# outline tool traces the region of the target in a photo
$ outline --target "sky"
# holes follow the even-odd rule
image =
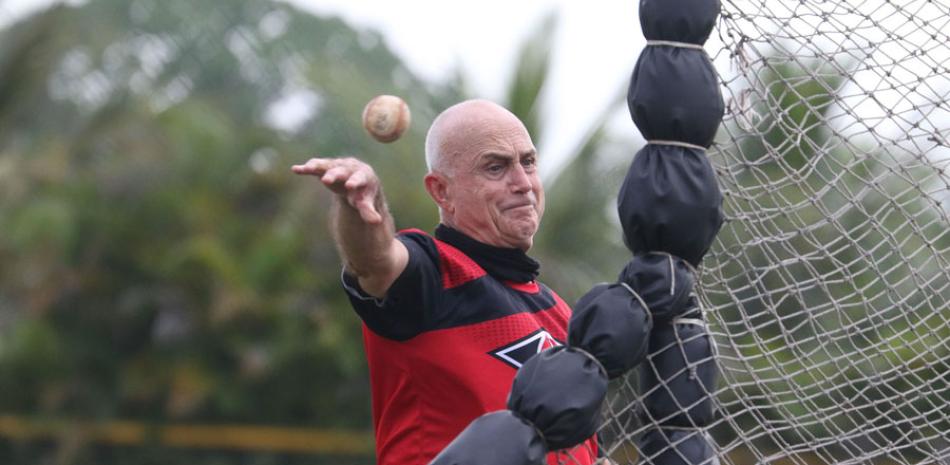
[[[284,0],[302,9],[322,15],[337,15],[356,27],[376,29],[382,33],[388,45],[422,78],[436,82],[443,80],[459,66],[463,69],[477,97],[499,100],[512,72],[518,47],[534,30],[545,15],[552,11],[559,12],[559,22],[555,37],[552,75],[543,95],[547,137],[534,143],[548,152],[542,154],[542,173],[554,172],[584,134],[592,120],[627,83],[637,57],[645,42],[640,31],[636,0],[600,0],[596,3],[561,0],[481,0],[477,2],[453,2],[429,0]],[[50,4],[57,0],[0,0],[0,26]],[[612,124],[636,139],[639,135],[624,109],[615,116]]]

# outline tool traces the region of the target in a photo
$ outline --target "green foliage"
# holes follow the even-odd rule
[[[313,156],[358,155],[370,162],[382,178],[398,227],[433,227],[436,210],[422,188],[422,142],[429,123],[439,110],[466,97],[462,75],[439,87],[417,81],[373,31],[355,31],[338,19],[315,17],[267,0],[243,1],[228,8],[179,0],[166,2],[94,0],[78,6],[57,6],[3,30],[0,62],[0,282],[0,413],[163,422],[240,423],[369,429],[369,392],[359,324],[339,287],[339,262],[325,225],[329,195],[311,179],[291,176],[289,166]],[[611,108],[595,122],[576,159],[549,186],[548,212],[537,249],[548,282],[571,301],[604,273],[585,244],[616,232],[603,205],[613,196],[608,184],[595,182],[611,169],[600,155],[606,139],[602,124]],[[132,449],[0,444],[0,457],[15,464],[56,458],[61,463],[152,463],[159,458],[206,463],[233,463],[226,455],[167,451],[152,444],[135,453]],[[506,102],[539,140],[543,126],[539,102],[550,68],[550,46],[556,18],[552,13],[523,47]],[[366,138],[358,118],[364,103],[381,92],[403,95],[413,109],[413,126],[400,142],[383,146]],[[289,123],[279,123],[286,102],[304,102],[313,112]],[[297,463],[293,458],[257,454],[255,463]]]
[[[439,88],[415,79],[372,31],[355,31],[337,19],[312,17],[283,4],[254,0],[226,8],[177,0],[171,2],[96,0],[74,7],[60,5],[7,28],[0,52],[0,226],[0,294],[7,323],[0,327],[0,412],[47,416],[213,423],[217,422],[369,428],[368,387],[359,326],[338,286],[339,263],[325,225],[328,195],[311,179],[292,177],[288,166],[314,155],[358,155],[369,161],[381,175],[399,227],[432,227],[436,212],[422,188],[422,140],[429,121],[440,110],[465,97],[462,76]],[[580,144],[580,156],[549,185],[548,217],[537,249],[549,283],[573,301],[604,268],[589,263],[588,239],[614,233],[607,209],[590,209],[612,197],[609,186],[596,182],[608,169],[598,155],[605,141],[603,123],[610,108]],[[506,102],[541,139],[540,96],[550,69],[550,45],[556,18],[550,14],[523,48]],[[400,142],[384,146],[368,140],[358,121],[363,103],[380,92],[404,95],[413,109],[414,125]],[[296,124],[275,124],[275,106],[288,100],[306,101],[315,112]],[[23,463],[48,452],[25,445],[0,451]],[[66,452],[67,462],[105,460],[89,448]]]
[[[0,412],[60,417],[109,418],[154,422],[245,423],[369,430],[369,389],[359,325],[339,287],[339,261],[329,238],[325,212],[331,199],[313,178],[293,177],[288,167],[312,156],[360,155],[370,161],[380,173],[401,226],[434,225],[435,209],[424,200],[422,138],[435,112],[461,97],[455,88],[428,85],[413,77],[372,31],[356,31],[337,19],[311,16],[282,3],[259,0],[241,2],[230,7],[177,0],[167,2],[94,0],[78,6],[55,6],[4,30],[0,56],[0,266]],[[384,147],[365,136],[358,117],[364,103],[381,92],[405,95],[413,109],[414,125],[401,141]],[[29,463],[59,454],[58,463],[102,463],[110,461],[94,449],[53,449],[23,445],[0,448],[3,463]],[[314,112],[289,123],[278,123],[285,102],[302,102]],[[260,463],[303,463],[259,454]],[[116,463],[151,463],[147,454]],[[206,463],[236,463],[221,455]]]

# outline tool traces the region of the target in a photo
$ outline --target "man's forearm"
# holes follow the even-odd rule
[[[380,270],[387,270],[391,268],[392,255],[391,251],[395,235],[394,221],[388,210],[381,189],[374,199],[375,207],[382,217],[382,221],[375,224],[367,223],[361,216],[357,209],[349,205],[345,199],[338,195],[334,196],[331,213],[331,231],[346,268],[357,277],[366,278],[378,274]]]

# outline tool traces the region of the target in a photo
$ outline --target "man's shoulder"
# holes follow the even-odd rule
[[[436,239],[423,230],[414,228],[398,230],[396,238],[405,245],[410,255],[410,260],[425,262],[430,262],[434,264],[438,264],[439,253]]]
[[[440,268],[443,289],[452,289],[485,276],[487,272],[471,258],[459,249],[430,235],[425,231],[413,228],[399,231],[398,235],[404,243],[415,243],[419,248],[415,251],[410,247],[410,254],[422,252]]]

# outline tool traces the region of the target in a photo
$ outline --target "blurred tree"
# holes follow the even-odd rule
[[[425,84],[413,76],[373,31],[355,30],[337,19],[315,17],[269,0],[245,0],[227,8],[178,0],[93,0],[77,6],[55,6],[0,31],[0,240],[0,398],[0,413],[167,422],[217,422],[369,428],[368,389],[359,326],[338,286],[339,262],[324,224],[328,195],[311,180],[292,177],[288,166],[314,155],[360,154],[380,172],[399,227],[434,227],[437,213],[422,188],[424,133],[434,114],[468,95],[460,75],[442,85]],[[537,252],[545,264],[545,278],[570,301],[591,286],[593,277],[616,272],[591,258],[617,256],[584,245],[612,234],[607,206],[611,189],[602,183],[605,111],[580,145],[579,156],[549,184],[548,211]],[[140,452],[96,448],[73,436],[52,448],[0,442],[0,461],[19,464],[54,460],[58,463],[151,463],[148,457],[220,463],[219,459],[146,447]],[[549,71],[552,14],[523,48],[507,102],[539,141],[543,124],[538,98]],[[364,135],[358,119],[364,102],[381,93],[404,95],[413,110],[414,125],[401,141],[383,147]]]
[[[339,263],[328,236],[324,211],[330,198],[311,181],[291,176],[288,166],[314,155],[363,154],[383,173],[389,197],[406,224],[433,224],[435,210],[423,208],[421,140],[434,112],[461,97],[454,84],[439,86],[422,83],[388,50],[376,32],[354,30],[339,20],[306,15],[283,3],[257,0],[222,6],[177,0],[171,2],[95,0],[76,6],[57,5],[0,32],[0,260],[0,410],[4,413],[161,421],[242,422],[369,429],[370,413],[359,326],[338,287]],[[383,148],[363,135],[358,115],[365,101],[379,93],[403,94],[413,108],[416,124],[401,142]],[[28,453],[20,463],[40,460]]]

